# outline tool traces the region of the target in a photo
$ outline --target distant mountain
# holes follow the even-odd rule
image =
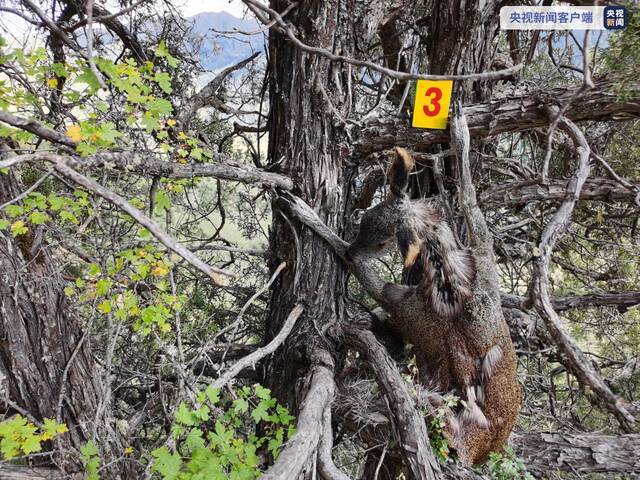
[[[218,70],[238,62],[255,52],[264,50],[264,36],[262,32],[249,36],[241,34],[218,34],[212,30],[229,32],[235,29],[247,32],[254,32],[260,28],[255,19],[244,19],[238,18],[226,12],[206,12],[187,18],[193,22],[193,35],[202,40],[199,56],[202,66],[208,70]]]

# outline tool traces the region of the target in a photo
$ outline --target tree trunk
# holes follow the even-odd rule
[[[344,69],[320,56],[307,54],[287,40],[278,30],[271,29],[269,38],[270,98],[269,164],[279,164],[281,173],[291,177],[299,189],[295,193],[304,199],[333,230],[341,234],[344,228],[345,185],[350,184],[343,179],[343,159],[348,153],[344,129],[337,126],[331,108],[321,92],[340,92],[346,84]],[[271,261],[272,268],[286,260],[287,266],[273,286],[267,323],[267,340],[275,335],[296,302],[303,302],[305,311],[288,340],[271,362],[266,380],[281,400],[297,411],[296,380],[303,377],[307,369],[309,353],[322,341],[319,334],[344,317],[345,269],[329,245],[312,231],[282,210],[277,200],[274,204],[270,243],[273,254]],[[348,13],[347,2],[335,0],[326,2],[316,1],[303,2],[286,17],[296,28],[298,38],[305,43],[349,54]],[[284,0],[273,0],[270,7],[281,12],[288,5]],[[332,98],[333,108],[341,109],[345,100]]]
[[[67,473],[84,470],[78,455],[79,448],[92,438],[92,431],[101,395],[89,342],[84,338],[80,322],[63,291],[64,285],[59,264],[53,260],[46,244],[31,226],[29,232],[14,238],[8,233],[0,234],[0,364],[4,375],[0,403],[10,411],[27,413],[38,422],[46,418],[57,419],[68,427],[69,431],[58,436],[53,442],[53,462]],[[0,175],[0,203],[5,203],[20,194],[13,174]],[[109,461],[112,457],[115,435],[99,435],[96,441],[104,452],[103,460]],[[110,478],[106,470],[102,478]]]
[[[514,434],[513,441],[517,452],[523,459],[529,471],[537,475],[555,471],[562,471],[581,474],[593,473],[612,474],[611,478],[621,478],[613,474],[640,474],[640,434],[618,435],[609,435],[588,433],[582,434],[537,433]]]

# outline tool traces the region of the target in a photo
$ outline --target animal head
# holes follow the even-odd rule
[[[347,251],[349,258],[380,257],[394,248],[396,240],[404,260],[405,269],[416,265],[420,294],[431,306],[434,312],[443,317],[450,318],[460,313],[466,300],[472,296],[471,286],[475,276],[475,266],[471,252],[458,246],[453,234],[440,209],[427,199],[409,200],[407,193],[409,175],[414,164],[412,157],[405,149],[395,148],[396,156],[388,172],[389,194],[385,201],[367,210],[362,217],[358,235]]]
[[[410,173],[414,165],[414,161],[408,151],[396,146],[395,153],[395,158],[390,167],[387,175],[389,188],[389,193],[385,201],[367,210],[362,216],[358,235],[349,248],[347,253],[351,258],[360,257],[379,257],[391,251],[397,243],[405,261],[405,266],[411,266],[419,255],[421,243],[420,232],[431,225],[441,221],[441,217],[438,211],[428,201],[422,200],[412,201],[408,198],[407,191]]]

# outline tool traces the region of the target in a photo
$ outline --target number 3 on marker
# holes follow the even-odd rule
[[[430,117],[437,116],[441,109],[441,106],[439,102],[442,98],[442,90],[437,87],[431,87],[426,90],[425,95],[428,99],[427,100],[427,104],[423,106],[423,110],[424,114]]]
[[[446,129],[450,104],[453,81],[449,80],[436,81],[426,80],[419,80],[416,87],[415,102],[414,106],[412,123],[413,127],[433,129]]]

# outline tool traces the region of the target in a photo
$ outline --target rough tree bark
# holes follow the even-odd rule
[[[270,98],[269,163],[279,166],[279,172],[291,178],[299,195],[314,208],[323,221],[339,232],[343,231],[344,181],[342,174],[342,161],[347,151],[344,129],[334,124],[334,116],[321,91],[339,92],[346,84],[345,71],[320,56],[306,54],[292,44],[277,29],[271,28],[269,40]],[[266,381],[281,400],[296,412],[299,401],[296,382],[305,376],[313,348],[324,342],[322,335],[335,322],[344,318],[345,270],[339,259],[322,239],[280,209],[278,203],[274,201],[270,243],[273,267],[285,260],[288,266],[273,285],[267,322],[267,341],[279,331],[284,320],[296,302],[304,302],[305,312],[285,344],[275,355],[266,372]],[[301,3],[287,17],[301,40],[311,45],[329,48],[349,55],[350,44],[349,24],[346,20],[348,4],[338,0],[324,2],[315,0]],[[270,5],[276,11],[282,11],[288,6],[286,1],[273,0]],[[334,99],[333,108],[341,109],[344,99]]]
[[[0,405],[15,413],[27,413],[37,421],[50,418],[66,424],[70,432],[56,438],[51,445],[45,446],[53,451],[52,460],[67,473],[83,470],[78,453],[79,448],[93,438],[93,430],[102,394],[89,342],[85,338],[80,321],[63,292],[64,284],[60,263],[54,261],[49,247],[42,238],[42,232],[32,231],[15,238],[5,233],[0,238],[0,364],[4,377],[0,391]],[[97,421],[105,427],[99,429],[97,440],[104,454],[105,461],[110,461],[121,447],[115,431],[109,431],[108,407],[104,411],[105,418]],[[20,193],[13,174],[0,175],[0,205],[14,198]],[[106,469],[103,478],[110,478],[110,472]]]
[[[514,435],[513,441],[517,452],[523,459],[531,472],[540,475],[550,471],[556,470],[574,473],[605,473],[640,474],[640,434],[616,435],[593,434],[527,433]]]

